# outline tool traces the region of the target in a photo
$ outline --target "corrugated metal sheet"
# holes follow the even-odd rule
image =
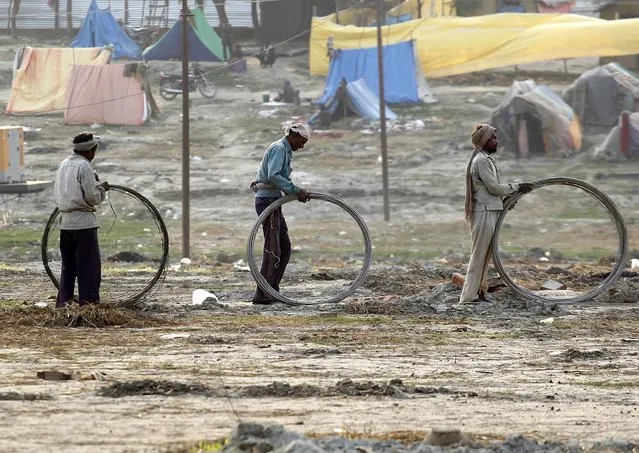
[[[17,21],[18,30],[54,29],[54,11],[47,6],[47,0],[21,0],[21,6]],[[232,26],[249,28],[253,27],[251,16],[251,0],[226,0],[226,12]],[[148,14],[148,8],[149,0],[129,0],[129,23],[134,26],[139,26],[145,22],[145,18]],[[73,7],[72,11],[74,28],[79,28],[86,14],[91,0],[73,0]],[[110,7],[112,12],[116,19],[124,19],[124,0],[98,0],[98,4],[101,8]],[[204,13],[210,25],[216,27],[219,23],[217,12],[211,1],[204,1]],[[9,6],[10,0],[0,0],[0,26],[6,28],[9,21]],[[175,1],[171,1],[169,9],[169,28],[180,16],[180,7]],[[65,0],[60,0],[60,25],[62,29],[66,28],[66,4]],[[188,0],[189,6],[195,7],[195,0]],[[143,3],[145,7],[143,12]]]

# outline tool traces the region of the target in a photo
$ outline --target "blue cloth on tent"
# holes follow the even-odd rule
[[[112,54],[114,59],[123,58],[135,58],[139,57],[141,53],[141,49],[137,43],[131,39],[121,27],[108,9],[99,9],[95,0],[93,0],[90,5],[86,16],[78,33],[70,45],[75,48],[96,47],[100,47],[108,45],[113,45],[114,49]]]
[[[166,61],[171,60],[182,60],[182,20],[178,20],[168,32],[157,42],[152,46],[146,49],[143,55],[144,60],[162,60]],[[196,33],[191,24],[189,23],[188,37],[189,51],[189,61],[208,62],[220,62],[221,60],[204,44]]]
[[[339,119],[343,116],[342,112],[345,106],[347,111],[368,119],[372,121],[380,120],[379,99],[368,87],[363,79],[359,79],[346,85],[345,99],[339,99],[336,89],[331,98],[321,105],[324,110],[330,113],[333,120]],[[308,121],[309,125],[314,126],[320,124],[320,112],[316,112]],[[393,121],[397,119],[397,115],[387,106],[385,106],[386,120]],[[344,100],[347,106],[342,105]]]
[[[523,5],[503,5],[497,8],[497,13],[526,13],[526,7]]]
[[[384,66],[385,101],[390,104],[396,104],[419,103],[418,84],[418,73],[416,65],[413,43],[408,41],[384,46],[383,54]],[[372,93],[379,97],[377,47],[372,48],[350,49],[342,49],[336,50],[332,58],[323,95],[317,100],[317,104],[324,104],[332,97],[342,81],[352,82],[362,78]]]
[[[382,21],[382,25],[391,25],[399,23],[401,23],[409,21],[413,19],[411,13],[406,13],[408,14],[403,14],[395,16],[390,16],[386,17],[386,19]],[[370,26],[376,26],[378,22],[374,21],[373,20]]]
[[[373,120],[380,120],[379,97],[374,94],[368,87],[366,83],[362,78],[358,80],[347,84],[346,89],[350,103],[358,114],[363,117]],[[387,105],[385,109],[386,115],[386,119],[392,121],[397,119],[396,115]]]

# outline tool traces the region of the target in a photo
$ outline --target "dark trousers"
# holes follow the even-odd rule
[[[67,303],[72,300],[74,291],[76,277],[78,282],[79,300],[80,305],[99,302],[100,298],[99,291],[101,280],[101,265],[98,241],[98,228],[76,230],[60,230],[60,248],[62,264],[58,295],[56,301],[56,307],[62,307]]]
[[[264,243],[264,247],[262,263],[260,272],[273,289],[279,292],[279,286],[290,258],[291,254],[291,243],[288,234],[288,228],[280,207],[273,212],[263,223]],[[272,197],[255,197],[255,208],[258,216],[271,204],[279,199]],[[253,301],[261,301],[271,298],[258,287],[254,293]]]

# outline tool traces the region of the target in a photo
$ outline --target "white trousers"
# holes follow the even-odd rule
[[[493,237],[497,221],[501,213],[499,210],[483,210],[479,211],[474,211],[471,218],[471,237],[472,243],[470,259],[465,280],[460,298],[460,302],[470,302],[477,298],[478,292],[480,289],[486,292],[488,288],[487,275],[488,265],[490,261]]]

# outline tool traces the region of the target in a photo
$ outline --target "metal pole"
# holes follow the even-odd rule
[[[420,20],[422,17],[422,2],[421,0],[417,0],[417,15]]]
[[[339,24],[339,18],[340,2],[339,0],[335,0],[335,18],[336,24]]]
[[[188,33],[190,10],[188,9],[187,0],[182,0],[182,89],[183,106],[182,119],[182,257],[190,257],[190,161],[189,138],[189,52]]]
[[[381,29],[382,15],[382,0],[377,0],[376,5],[377,44],[378,62],[379,91],[380,127],[382,167],[383,188],[384,216],[384,221],[390,221],[389,195],[388,180],[388,167],[387,146],[386,125],[385,102],[385,93],[383,72],[384,68],[383,56],[384,52],[382,41],[382,33]]]

